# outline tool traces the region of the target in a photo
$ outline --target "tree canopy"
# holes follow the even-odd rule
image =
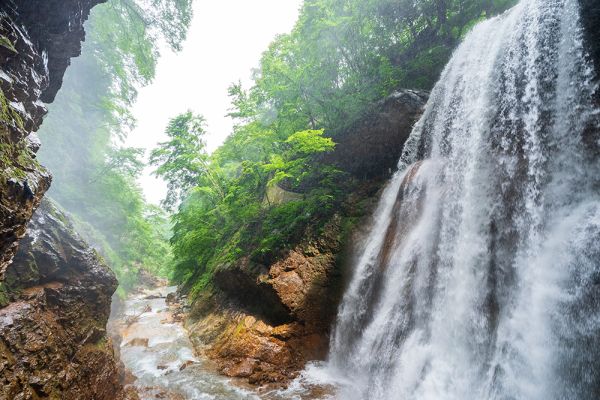
[[[193,180],[171,187],[170,197],[181,197],[180,186],[188,195],[174,215],[174,234],[172,241],[175,260],[175,277],[197,292],[210,285],[214,268],[249,257],[259,263],[268,263],[300,240],[308,229],[317,233],[339,208],[342,201],[353,189],[354,182],[330,165],[323,165],[321,154],[332,151],[336,146],[331,138],[341,135],[375,103],[400,88],[431,89],[456,45],[474,24],[509,7],[515,0],[305,0],[297,23],[291,33],[278,36],[264,52],[250,88],[245,88],[238,82],[230,85],[231,108],[228,115],[234,120],[234,131],[220,148],[207,159],[207,169],[196,175],[195,187],[188,186]],[[173,156],[182,155],[175,148],[163,146],[155,151]],[[185,156],[177,162],[187,163]]]
[[[176,205],[186,198],[192,188],[198,183],[200,176],[207,172],[208,157],[206,152],[203,137],[205,133],[205,121],[203,117],[194,115],[189,111],[176,117],[169,122],[166,133],[170,140],[159,144],[159,147],[152,151],[150,158],[150,164],[158,167],[154,174],[166,180],[168,187],[168,193],[166,198],[162,203],[167,210],[172,211]]]
[[[191,20],[191,0],[111,0],[94,8],[86,25],[87,36],[80,58],[74,59],[65,76],[63,86],[54,103],[50,105],[48,115],[39,133],[43,144],[38,157],[52,172],[54,180],[49,194],[75,217],[79,230],[99,250],[116,272],[123,288],[129,288],[134,284],[139,268],[146,268],[158,274],[167,274],[170,260],[170,248],[168,241],[170,227],[165,213],[158,208],[147,204],[136,181],[144,166],[142,149],[123,148],[120,144],[135,123],[130,111],[139,87],[152,82],[159,54],[159,43],[164,42],[177,50],[184,38]]]
[[[234,130],[222,146],[208,155],[203,138],[207,134],[203,117],[189,112],[173,117],[166,130],[168,138],[150,154],[155,173],[167,182],[169,191],[162,205],[173,214],[169,225],[164,211],[146,204],[136,180],[143,168],[142,150],[123,148],[119,144],[135,123],[129,110],[137,95],[137,89],[153,80],[161,42],[178,50],[191,21],[191,0],[112,0],[95,8],[87,27],[88,37],[81,56],[69,69],[62,89],[40,134],[44,144],[39,157],[56,176],[51,195],[76,216],[87,237],[98,245],[114,266],[124,287],[130,285],[141,265],[157,273],[168,274],[197,292],[209,286],[216,267],[248,258],[260,263],[270,263],[298,242],[308,230],[318,232],[336,212],[357,183],[323,160],[323,154],[336,150],[332,137],[340,137],[375,104],[399,88],[431,89],[455,46],[475,23],[510,7],[516,0],[305,0],[293,31],[277,36],[261,57],[251,88],[236,82],[229,89]],[[73,148],[66,156],[61,148]]]

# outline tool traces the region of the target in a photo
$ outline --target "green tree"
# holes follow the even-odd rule
[[[94,8],[86,25],[86,40],[83,44],[82,55],[75,59],[65,75],[63,85],[40,131],[43,144],[38,159],[50,169],[54,177],[53,184],[49,193],[61,206],[73,215],[83,236],[100,250],[118,276],[122,289],[128,289],[135,283],[139,269],[144,268],[156,273],[166,274],[170,262],[169,231],[167,216],[146,203],[135,180],[144,166],[141,149],[121,148],[121,143],[135,123],[129,109],[136,99],[138,88],[152,81],[159,55],[158,44],[166,41],[175,51],[179,48],[191,20],[191,0],[110,0]]]
[[[269,172],[273,172],[273,178],[269,181],[269,185],[278,184],[285,180],[290,183],[292,187],[296,187],[311,177],[315,173],[316,168],[311,168],[311,159],[314,155],[334,150],[335,144],[331,138],[323,137],[324,130],[307,130],[293,134],[284,141],[285,147],[280,154],[273,155],[269,164],[264,165],[264,169]]]
[[[157,167],[155,175],[164,179],[168,186],[168,193],[162,204],[168,210],[173,211],[179,203],[185,199],[191,189],[198,185],[200,176],[208,173],[208,156],[205,149],[204,135],[206,134],[204,118],[189,111],[170,120],[165,132],[169,138],[167,142],[160,143],[158,147],[151,152],[150,164]]]
[[[234,120],[234,131],[208,159],[206,172],[198,175],[196,187],[188,190],[189,196],[175,214],[172,243],[174,256],[175,277],[194,293],[210,287],[212,274],[216,268],[245,259],[268,265],[310,232],[316,233],[342,208],[342,202],[361,186],[332,166],[324,164],[322,155],[335,149],[332,138],[342,137],[376,103],[399,88],[431,89],[455,47],[474,24],[511,6],[517,0],[305,0],[297,23],[290,33],[276,37],[261,58],[252,86],[246,89],[238,82],[230,86],[231,108],[228,115]],[[223,195],[217,195],[212,181],[217,181]]]

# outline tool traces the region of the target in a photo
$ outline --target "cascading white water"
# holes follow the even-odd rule
[[[600,177],[598,113],[593,106],[593,71],[584,51],[577,0],[524,0],[505,14],[476,26],[457,50],[432,93],[428,106],[405,148],[399,170],[383,194],[370,232],[356,258],[354,275],[341,304],[331,346],[327,371],[345,381],[338,397],[342,399],[463,400],[505,399],[509,400],[600,399]]]

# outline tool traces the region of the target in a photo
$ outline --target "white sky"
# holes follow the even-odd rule
[[[277,34],[290,32],[296,20],[302,0],[194,0],[194,18],[182,51],[175,54],[167,50],[163,51],[157,67],[156,77],[153,84],[140,90],[133,112],[138,125],[125,142],[126,146],[146,148],[148,153],[159,142],[165,140],[164,132],[169,119],[189,109],[206,117],[209,135],[207,141],[210,152],[216,149],[231,132],[233,123],[225,116],[230,106],[227,89],[230,84],[241,79],[245,87],[250,86],[252,69],[257,67],[262,54]],[[148,201],[157,204],[166,194],[166,184],[150,175],[152,169],[148,169],[139,181]]]

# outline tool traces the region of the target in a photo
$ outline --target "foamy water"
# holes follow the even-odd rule
[[[212,399],[217,400],[251,400],[260,399],[257,395],[234,384],[229,380],[217,374],[210,366],[207,361],[195,356],[193,347],[181,323],[167,322],[171,316],[166,301],[167,294],[175,292],[176,287],[164,287],[144,292],[134,296],[125,301],[125,315],[139,315],[138,321],[122,330],[121,359],[125,365],[136,378],[135,386],[139,388],[143,400],[157,399],[155,392],[162,390],[175,398],[194,400]],[[147,339],[149,346],[129,346],[129,341]],[[179,370],[184,364],[190,364],[185,369]],[[161,297],[154,299],[147,299],[152,295]],[[158,390],[145,390],[148,388],[155,388]],[[150,311],[142,312],[149,307]]]

